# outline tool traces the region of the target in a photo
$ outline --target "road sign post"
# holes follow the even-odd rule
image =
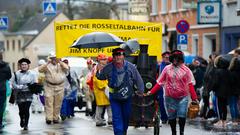
[[[8,28],[8,17],[4,16],[2,17],[0,17],[0,30],[7,30]]]
[[[43,15],[47,15],[45,16],[52,15],[56,15],[57,11],[56,13],[57,9],[57,5],[56,2],[46,1],[44,1],[43,4]]]
[[[178,49],[183,50],[187,50],[188,39],[188,35],[186,34],[181,34],[177,35],[177,43],[178,47],[177,45]]]
[[[189,30],[190,26],[188,22],[185,20],[181,20],[177,23],[176,28],[179,33],[185,33]]]
[[[186,34],[182,34],[185,33],[189,30],[190,26],[188,22],[185,20],[181,20],[177,22],[176,29],[180,34],[177,35],[177,48],[180,50],[187,50],[188,39],[188,35]]]

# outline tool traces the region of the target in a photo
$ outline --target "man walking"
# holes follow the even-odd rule
[[[133,86],[136,85],[138,90],[142,93],[144,90],[144,84],[142,79],[138,71],[135,66],[131,63],[125,60],[125,54],[124,50],[120,48],[115,48],[117,49],[113,49],[112,53],[113,57],[113,62],[110,63],[101,69],[97,72],[97,78],[101,80],[108,80],[109,92],[109,97],[110,103],[112,110],[112,115],[113,125],[114,135],[126,135],[127,133],[129,118],[131,111],[131,103],[133,90]]]
[[[10,79],[11,77],[11,71],[9,66],[8,63],[4,62],[3,59],[2,53],[0,53],[0,131],[3,127],[3,122],[2,124],[3,120],[4,106],[4,105],[6,101],[6,81]]]
[[[48,124],[55,123],[59,123],[60,110],[61,108],[64,92],[64,83],[68,70],[68,66],[63,62],[58,59],[54,53],[51,53],[49,57],[49,59],[48,63],[39,67],[39,72],[43,72],[45,75],[44,91],[45,97],[45,105],[46,119],[46,123]]]

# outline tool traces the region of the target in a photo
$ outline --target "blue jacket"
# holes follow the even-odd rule
[[[138,91],[143,92],[144,90],[144,83],[141,76],[135,66],[131,63],[127,61],[124,61],[124,64],[128,63],[127,64],[127,70],[129,77],[129,82],[131,86],[134,86],[136,84]],[[120,76],[116,77],[118,78],[113,78],[112,75],[112,69],[114,65],[111,63],[110,63],[104,67],[100,72],[99,74],[99,71],[96,75],[99,80],[106,80],[107,78],[108,82],[108,86],[111,87],[110,84],[110,82],[113,80],[111,79],[115,79],[117,80],[117,84],[119,84],[120,85],[124,77],[124,75]],[[119,71],[124,71],[124,68],[120,68],[122,69],[116,69]]]

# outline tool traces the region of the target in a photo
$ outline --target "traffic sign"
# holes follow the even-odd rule
[[[190,26],[188,22],[185,20],[181,20],[177,23],[176,28],[179,33],[185,33],[189,30]]]
[[[46,15],[56,15],[57,7],[57,6],[56,2],[47,1],[43,1],[43,14]]]
[[[7,30],[8,28],[8,17],[4,16],[2,17],[0,17],[0,30]]]
[[[177,44],[188,44],[188,35],[186,34],[181,34],[177,35]]]
[[[187,49],[187,45],[185,44],[181,44],[177,45],[177,47],[178,50],[186,51]]]

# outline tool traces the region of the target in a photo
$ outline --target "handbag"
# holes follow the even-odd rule
[[[15,103],[16,95],[16,90],[12,88],[12,91],[9,99],[9,103],[14,104]],[[17,77],[15,72],[14,71],[15,81],[16,85],[17,83]]]
[[[43,90],[43,85],[38,83],[32,83],[34,84],[29,84],[28,87],[31,93],[34,94],[40,94]]]
[[[124,67],[124,71],[125,73],[124,77],[123,82],[120,86],[116,87],[112,87],[112,91],[113,91],[110,95],[112,96],[110,97],[116,100],[123,101],[124,101],[128,99],[132,96],[133,92],[133,87],[130,85],[129,80],[129,76],[127,70],[127,62]],[[112,71],[113,73],[111,74],[117,73],[116,67],[113,64],[113,71]],[[114,86],[116,85],[116,80],[115,82],[113,81],[111,85]],[[113,80],[115,80],[114,78]]]
[[[188,116],[191,120],[192,119],[196,118],[200,109],[199,104],[195,102],[191,102],[188,109]]]

